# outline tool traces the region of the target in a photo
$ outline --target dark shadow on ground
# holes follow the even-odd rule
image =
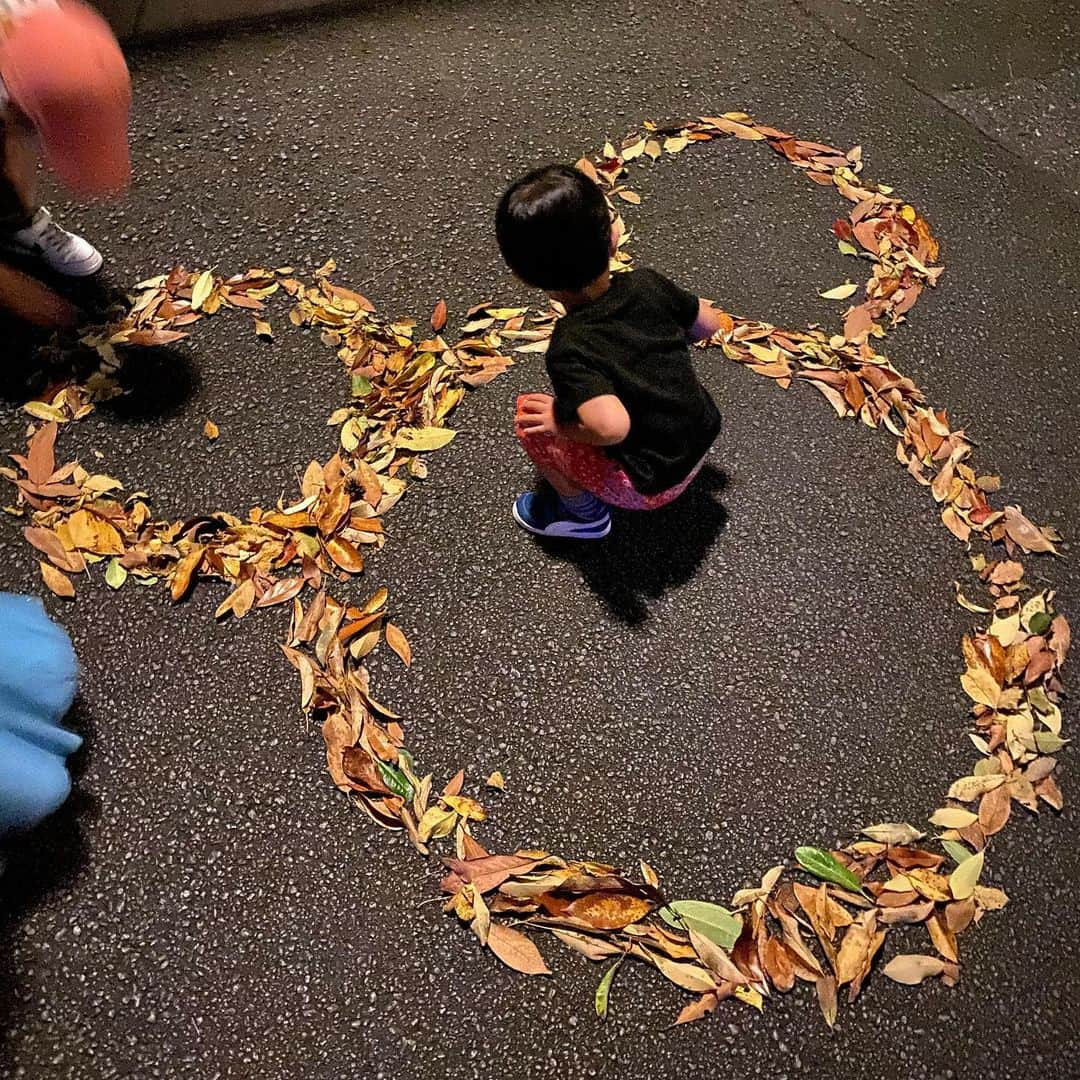
[[[539,540],[543,549],[552,556],[576,564],[586,582],[615,618],[629,625],[639,625],[649,618],[648,601],[660,599],[667,591],[685,584],[695,575],[727,520],[727,513],[718,497],[728,483],[726,474],[707,464],[683,495],[669,506],[652,512],[613,511],[612,533],[598,544],[561,540]]]
[[[0,400],[19,405],[36,397],[53,385],[72,377],[85,379],[99,367],[100,357],[69,333],[56,335],[0,312],[0,339],[7,343],[6,357],[0,368]],[[125,422],[155,421],[175,414],[198,389],[199,377],[185,348],[160,346],[152,348],[120,347],[116,353],[122,365],[115,377],[124,394],[102,403],[103,412]],[[37,263],[9,256],[5,262],[38,278],[80,308],[83,326],[100,326],[121,315],[126,294],[103,274],[86,279],[69,279],[46,271]]]
[[[63,722],[83,737],[83,746],[67,760],[73,783],[72,794],[62,807],[33,830],[0,840],[0,855],[6,864],[0,876],[0,1073],[4,1073],[7,1043],[11,1026],[17,1020],[20,1005],[13,954],[13,943],[18,926],[49,897],[58,892],[70,891],[87,863],[87,851],[82,830],[83,823],[94,818],[100,810],[97,798],[80,787],[80,781],[93,748],[95,724],[80,699]]]

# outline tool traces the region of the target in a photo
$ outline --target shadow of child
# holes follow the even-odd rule
[[[616,619],[629,625],[639,625],[649,618],[648,600],[657,600],[668,591],[688,582],[696,573],[727,520],[727,513],[717,496],[726,488],[727,476],[707,463],[681,497],[660,510],[641,512],[613,510],[612,534],[600,542],[542,539],[538,542],[546,553],[576,565],[586,583]]]

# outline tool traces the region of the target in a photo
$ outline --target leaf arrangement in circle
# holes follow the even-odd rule
[[[991,504],[1001,480],[971,466],[972,442],[875,348],[941,275],[938,243],[924,218],[885,186],[864,180],[862,154],[799,138],[735,112],[662,128],[651,123],[577,164],[605,193],[620,236],[611,269],[631,269],[630,236],[618,208],[643,204],[629,183],[630,170],[725,137],[765,144],[814,183],[835,189],[852,207],[831,225],[840,255],[868,261],[872,273],[835,334],[813,327],[795,330],[723,313],[709,347],[785,389],[800,381],[818,390],[838,416],[893,433],[897,461],[939,506],[942,524],[968,548],[980,600],[971,601],[957,582],[955,600],[984,623],[963,638],[961,686],[971,702],[971,741],[979,756],[969,774],[956,780],[929,821],[933,836],[904,821],[875,823],[842,848],[798,847],[793,864],[775,866],[724,906],[709,898],[668,899],[655,870],[643,862],[634,878],[606,864],[533,850],[490,854],[473,834],[488,812],[477,798],[463,793],[464,770],[438,790],[407,748],[400,717],[373,696],[364,659],[383,642],[408,666],[414,646],[389,615],[389,594],[380,588],[360,604],[338,599],[333,592],[364,570],[364,550],[386,544],[383,518],[427,468],[427,456],[454,440],[446,421],[468,390],[496,379],[521,354],[543,353],[561,310],[477,304],[466,312],[460,338],[447,340],[447,304],[438,300],[428,322],[381,319],[364,295],[333,282],[332,259],[305,281],[290,266],[226,276],[179,267],[136,286],[123,315],[81,339],[99,356],[100,369],[23,406],[32,421],[26,448],[1,472],[18,490],[10,513],[26,521],[23,534],[40,556],[41,580],[57,597],[74,598],[76,581],[99,574],[113,590],[166,584],[175,604],[201,579],[218,579],[229,586],[215,616],[240,620],[256,609],[286,605],[291,613],[282,652],[299,675],[301,709],[320,724],[334,784],[380,827],[402,832],[425,859],[445,845],[444,905],[502,962],[525,975],[551,974],[535,939],[543,934],[607,967],[594,996],[597,1016],[608,1015],[616,973],[624,960],[642,961],[694,996],[676,1022],[702,1019],[729,997],[760,1011],[767,997],[811,983],[826,1023],[835,1024],[842,987],[850,1001],[858,995],[891,933],[913,937],[919,951],[894,955],[881,970],[899,984],[959,980],[958,935],[1008,899],[982,881],[987,852],[1016,809],[1062,808],[1056,755],[1063,747],[1060,676],[1072,638],[1052,592],[1028,586],[1021,555],[1057,553],[1058,533],[1030,522],[1019,506]],[[349,376],[350,398],[329,417],[339,444],[328,460],[309,463],[293,502],[251,511],[245,520],[223,511],[170,522],[154,518],[149,495],[55,457],[58,433],[114,392],[123,348],[178,342],[206,318],[228,310],[246,316],[260,340],[273,341],[270,306],[283,296],[291,301],[287,325],[317,328]],[[851,301],[860,288],[850,281],[819,293],[826,301]],[[214,421],[205,420],[206,439],[223,437]],[[486,785],[502,791],[504,776],[493,772]]]

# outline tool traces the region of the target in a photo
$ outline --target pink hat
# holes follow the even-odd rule
[[[78,0],[62,0],[57,4],[45,4],[13,22],[0,44],[0,74],[15,105],[30,119],[40,135],[46,160],[64,184],[81,196],[118,195],[131,183],[127,127],[131,97],[130,78],[122,52],[105,19]]]

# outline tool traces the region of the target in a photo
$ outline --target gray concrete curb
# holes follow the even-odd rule
[[[291,12],[301,12],[319,7],[340,6],[340,0],[214,0],[213,4],[203,0],[184,4],[176,0],[93,0],[94,4],[108,19],[120,38],[153,37],[179,31],[196,30],[233,21],[251,21],[262,17]]]

